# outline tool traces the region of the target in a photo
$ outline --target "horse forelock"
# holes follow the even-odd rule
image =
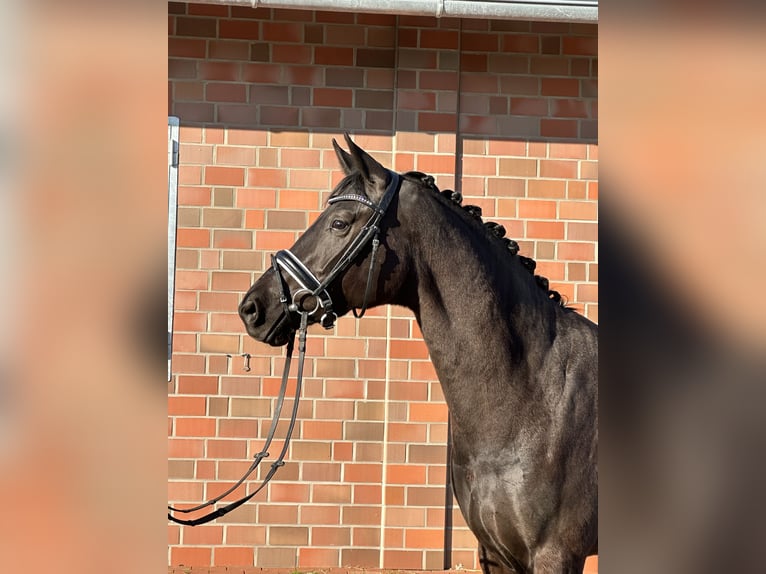
[[[336,186],[331,193],[328,199],[345,194],[351,193],[367,197],[363,177],[360,173],[355,171],[350,174],[345,176]]]

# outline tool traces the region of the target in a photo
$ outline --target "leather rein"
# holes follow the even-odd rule
[[[279,395],[271,423],[263,449],[255,455],[252,463],[243,476],[232,486],[220,495],[191,508],[179,508],[168,505],[168,519],[179,524],[193,526],[206,523],[223,516],[250,500],[267,485],[284,462],[295,425],[302,385],[308,323],[310,317],[321,312],[318,322],[328,330],[334,326],[337,316],[333,310],[332,299],[327,289],[340,274],[345,271],[368,244],[372,243],[370,263],[361,312],[352,309],[355,318],[361,318],[366,312],[377,252],[379,246],[380,222],[401,185],[401,176],[389,170],[389,182],[380,203],[376,204],[363,195],[353,194],[342,194],[329,199],[328,204],[344,201],[356,201],[373,210],[371,217],[345,250],[324,280],[320,281],[300,259],[288,250],[281,250],[272,256],[272,264],[280,289],[280,301],[284,309],[267,335],[266,339],[287,320],[293,327],[288,343]],[[273,440],[284,403],[295,341],[296,323],[299,342],[299,353],[295,392],[289,425],[282,449],[259,486],[251,493],[195,519],[176,518],[172,513],[188,514],[213,506],[241,486],[269,454],[268,449]],[[299,284],[299,288],[291,293],[283,272]],[[314,300],[313,308],[305,308],[306,303],[310,306]]]

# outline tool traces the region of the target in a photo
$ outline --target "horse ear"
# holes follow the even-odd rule
[[[348,133],[343,133],[349,148],[352,164],[354,168],[360,172],[366,181],[383,187],[387,184],[389,176],[389,171],[352,141]]]
[[[333,137],[332,142],[337,158],[345,175],[349,175],[354,169],[353,160],[350,154],[341,148],[335,139]]]

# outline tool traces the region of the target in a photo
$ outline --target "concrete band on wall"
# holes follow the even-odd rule
[[[535,2],[524,2],[493,0],[350,0],[202,0],[203,3],[250,7],[308,9],[348,12],[359,12],[444,17],[511,19],[563,22],[596,22],[598,18],[598,2],[594,0],[539,0]]]

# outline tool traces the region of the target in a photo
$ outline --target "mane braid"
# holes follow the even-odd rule
[[[479,206],[471,205],[462,205],[463,198],[460,193],[452,190],[439,190],[432,176],[416,171],[412,171],[402,174],[407,178],[415,181],[437,194],[441,195],[452,202],[456,206],[462,209],[483,226],[488,235],[498,241],[502,241],[506,249],[512,257],[517,257],[522,265],[534,278],[537,285],[547,293],[548,299],[554,302],[567,311],[574,311],[558,291],[550,289],[548,279],[540,275],[535,274],[536,263],[534,259],[519,254],[519,245],[515,240],[505,237],[506,231],[505,227],[495,222],[490,221],[484,222],[482,218],[482,211]]]

